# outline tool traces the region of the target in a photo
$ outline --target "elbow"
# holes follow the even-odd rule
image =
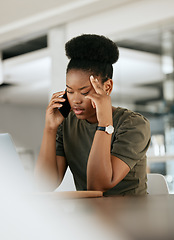
[[[100,191],[104,192],[114,187],[115,186],[113,181],[112,176],[108,175],[110,174],[103,175],[89,174],[89,173],[88,171],[87,178],[87,190],[90,191]]]
[[[100,183],[98,183],[94,181],[90,182],[89,180],[87,183],[87,190],[90,191],[99,191],[104,192],[110,189],[111,188],[112,188],[109,184],[98,182]]]
[[[42,180],[39,179],[38,181],[38,179],[34,181],[34,191],[39,192],[52,192],[56,190],[59,185],[60,184],[53,184],[49,182],[42,179]]]
[[[119,180],[117,179],[114,180],[109,178],[96,179],[88,178],[87,181],[87,190],[90,191],[100,191],[105,192],[114,187],[119,183]]]
[[[94,186],[87,186],[87,191],[98,191],[105,192],[106,190],[100,187]]]
[[[33,186],[35,191],[38,192],[51,192],[56,190],[60,184],[60,183],[57,179],[53,179],[47,178],[49,177],[44,174],[38,173],[34,175],[34,181]]]

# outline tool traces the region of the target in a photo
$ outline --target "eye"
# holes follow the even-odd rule
[[[72,92],[68,90],[67,89],[67,93],[72,94],[74,93]]]
[[[86,96],[90,91],[87,92],[83,93],[81,93],[81,94]]]

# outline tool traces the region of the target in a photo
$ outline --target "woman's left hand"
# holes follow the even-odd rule
[[[96,113],[98,121],[98,124],[101,126],[106,126],[111,124],[112,126],[112,111],[111,98],[104,90],[101,83],[95,78],[92,76],[90,76],[90,80],[93,87],[95,91],[94,93],[90,94],[87,96],[85,97],[91,100],[92,104],[93,107],[96,108]]]

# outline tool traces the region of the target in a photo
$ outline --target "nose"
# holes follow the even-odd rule
[[[82,96],[81,98],[80,94],[76,93],[74,93],[73,99],[73,103],[76,104],[81,104],[82,102]]]

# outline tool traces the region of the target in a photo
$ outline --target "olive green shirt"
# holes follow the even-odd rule
[[[111,155],[115,156],[122,160],[130,167],[130,171],[124,179],[113,188],[106,191],[103,195],[141,195],[146,194],[147,185],[146,184],[147,179],[146,172],[146,152],[150,143],[150,125],[148,120],[140,114],[118,107],[113,113],[113,119],[114,133],[112,134],[111,145]],[[97,123],[95,124],[91,124],[87,121],[78,119],[72,111],[58,128],[56,140],[56,155],[64,156],[71,171],[72,172],[75,184],[77,190],[87,190],[87,174],[86,176],[88,158],[96,130]]]

